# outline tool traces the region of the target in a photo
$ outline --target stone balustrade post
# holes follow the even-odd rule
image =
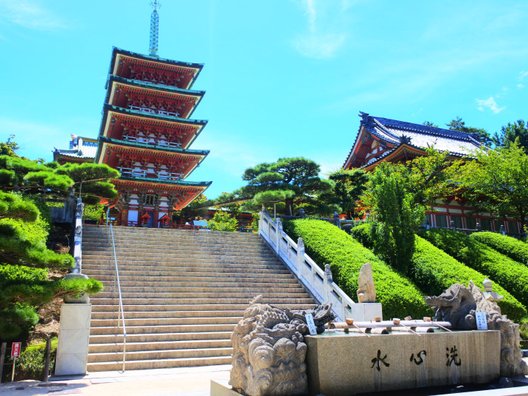
[[[298,273],[302,272],[303,268],[305,251],[304,241],[300,236],[297,241],[297,256],[295,262],[296,269]]]
[[[276,221],[276,232],[275,236],[276,248],[276,253],[279,254],[280,249],[280,245],[282,230],[282,223],[280,218],[277,218]]]
[[[331,294],[332,290],[331,285],[333,282],[333,278],[330,266],[329,264],[325,264],[324,268],[324,285],[325,303],[330,303],[331,301]]]

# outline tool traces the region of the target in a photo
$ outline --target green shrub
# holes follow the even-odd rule
[[[453,284],[458,283],[466,285],[472,280],[476,285],[480,285],[485,278],[483,274],[461,263],[423,238],[416,236],[415,247],[410,274],[411,278],[422,291],[430,295],[438,295]],[[495,283],[494,290],[505,297],[500,303],[502,312],[514,320],[518,320],[527,315],[526,308],[516,299],[509,293],[500,286]],[[352,229],[352,235],[358,239],[366,246],[371,246],[372,242],[369,236],[369,230],[370,224],[363,224]]]
[[[85,206],[84,204],[83,216],[84,220],[86,220],[94,222],[98,222],[104,215],[104,205],[100,204],[86,204]]]
[[[43,375],[45,363],[46,343],[45,341],[29,345],[21,352],[20,356],[17,360],[16,376],[16,380],[31,379],[35,379],[40,380]],[[54,364],[58,340],[55,336],[51,341],[50,356],[50,371]]]
[[[528,306],[528,267],[515,261],[478,241],[475,237],[466,235],[462,233],[450,230],[430,230],[425,233],[425,237],[438,247],[467,265],[489,276],[492,278],[519,300],[523,305]]]
[[[306,251],[319,265],[330,264],[334,277],[334,281],[352,298],[356,296],[359,270],[363,264],[369,262],[372,266],[378,301],[382,303],[385,317],[404,317],[408,315],[419,318],[431,312],[426,305],[419,290],[406,278],[390,268],[387,264],[377,257],[370,251],[349,235],[335,226],[325,221],[306,219],[298,219],[285,222],[284,227],[293,238],[302,237],[305,243]]]
[[[518,262],[528,265],[528,244],[512,237],[492,232],[480,232],[472,234],[472,238],[487,245],[505,255]]]
[[[217,231],[236,231],[238,223],[236,219],[229,214],[229,213],[218,210],[213,217],[209,222],[209,229]]]

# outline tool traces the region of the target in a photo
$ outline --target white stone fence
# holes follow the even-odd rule
[[[332,303],[332,308],[338,320],[342,321],[353,315],[354,307],[355,303],[349,296],[332,281],[332,275],[328,266],[324,272],[305,252],[304,245],[301,237],[296,244],[282,229],[282,224],[280,219],[273,220],[266,211],[261,211],[259,222],[259,235],[268,243],[278,256],[309,292],[320,303]]]

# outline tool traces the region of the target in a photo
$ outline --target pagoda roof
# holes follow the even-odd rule
[[[206,92],[202,90],[194,90],[179,88],[175,86],[168,85],[155,83],[141,80],[124,78],[119,76],[111,75],[108,80],[107,87],[113,82],[115,82],[151,89],[174,93],[179,93],[183,95],[192,96],[200,96],[200,101]],[[108,102],[109,91],[108,89],[106,100]],[[195,104],[198,105],[199,101]]]
[[[184,180],[163,180],[154,178],[140,177],[128,177],[122,176],[118,179],[121,180],[133,181],[142,182],[148,182],[158,184],[162,184],[179,186],[196,187],[208,187],[213,183],[210,181],[196,182]]]
[[[174,205],[174,209],[180,210],[194,200],[197,196],[205,191],[212,183],[211,181],[201,182],[193,182],[180,180],[178,181],[153,179],[149,178],[136,178],[122,177],[113,181],[118,190],[127,189],[148,192],[160,192],[164,191],[170,193],[181,194],[178,202]]]
[[[113,65],[115,61],[116,55],[121,54],[141,59],[158,63],[163,63],[180,66],[193,68],[198,69],[202,69],[204,65],[200,63],[185,62],[163,58],[156,56],[152,56],[138,53],[127,50],[121,49],[113,46],[112,59],[112,68],[113,70]]]
[[[210,152],[207,150],[196,150],[180,149],[157,146],[136,142],[132,142],[104,137],[100,137],[100,142],[95,161],[101,163],[102,159],[106,157],[111,151],[124,153],[128,152],[144,158],[151,158],[164,159],[170,161],[178,158],[184,158],[188,166],[182,170],[182,178],[188,177],[201,163]],[[105,160],[103,162],[113,166]]]
[[[202,69],[204,65],[200,63],[185,62],[163,58],[157,56],[153,56],[137,53],[131,51],[125,50],[115,47],[113,47],[111,60],[109,74],[110,75],[114,73],[116,61],[119,55],[127,56],[133,58],[157,65],[162,64],[169,66],[174,66],[186,68],[194,69],[196,70],[191,80],[187,85],[189,88],[194,83]]]
[[[204,150],[186,149],[161,146],[154,146],[148,143],[134,142],[122,140],[101,136],[100,141],[102,142],[124,146],[133,147],[144,149],[152,150],[171,153],[177,153],[186,155],[203,156],[207,156],[210,151],[208,150]]]
[[[139,110],[134,110],[112,105],[108,103],[104,105],[104,109],[107,109],[113,111],[136,116],[157,119],[167,121],[172,121],[182,123],[194,124],[199,125],[203,125],[207,124],[207,120],[197,120],[193,119],[183,118],[156,113],[149,113],[143,112]]]
[[[440,151],[447,151],[450,156],[461,157],[470,155],[482,145],[475,134],[407,122],[381,117],[371,116],[367,113],[360,112],[360,126],[353,146],[344,164],[343,168],[358,167],[367,167],[372,168],[372,164],[385,160],[403,144],[412,151],[423,152],[430,147]],[[381,146],[388,149],[381,154],[374,156],[365,162],[356,157],[361,151],[374,140],[377,140]]]
[[[107,136],[107,130],[109,127],[109,121],[108,119],[111,114],[124,119],[137,120],[136,122],[143,122],[149,125],[160,125],[167,128],[183,127],[184,128],[193,130],[192,134],[184,145],[184,147],[189,147],[198,136],[207,124],[207,120],[195,120],[170,117],[170,119],[165,118],[161,119],[155,114],[141,112],[133,113],[130,110],[106,104],[100,131],[100,136]]]

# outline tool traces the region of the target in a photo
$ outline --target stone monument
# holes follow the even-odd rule
[[[360,270],[358,278],[358,287],[357,291],[358,303],[354,304],[350,307],[350,313],[351,319],[362,321],[379,320],[383,317],[382,312],[382,305],[376,302],[376,294],[373,277],[372,267],[370,263],[365,263]]]
[[[372,268],[370,263],[365,263],[361,268],[359,273],[358,282],[358,287],[357,294],[359,303],[372,303],[376,302],[376,293],[373,278],[372,272]]]
[[[231,375],[229,383],[236,392],[251,396],[278,395],[299,395],[306,394],[308,389],[305,360],[307,349],[303,336],[309,333],[306,315],[311,314],[318,333],[323,332],[325,323],[334,319],[330,304],[319,306],[312,310],[304,311],[291,311],[287,309],[281,309],[261,302],[262,296],[257,296],[246,310],[243,319],[237,324],[232,335],[233,354]]]

